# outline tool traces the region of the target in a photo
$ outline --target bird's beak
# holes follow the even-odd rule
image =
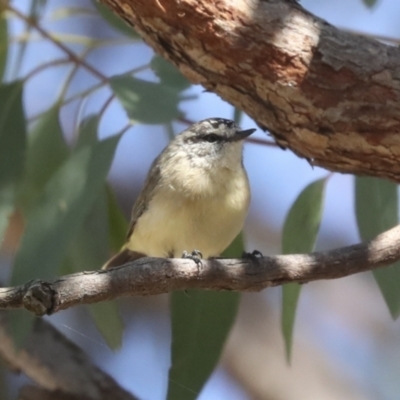
[[[238,141],[243,140],[249,136],[257,130],[255,129],[249,129],[247,130],[237,131],[234,136],[233,136],[231,140],[234,141]]]

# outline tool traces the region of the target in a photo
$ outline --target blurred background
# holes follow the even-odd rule
[[[201,400],[228,399],[236,400],[257,399],[285,400],[376,399],[394,400],[400,398],[400,321],[393,321],[371,274],[365,273],[343,279],[311,283],[304,285],[297,314],[291,366],[287,365],[280,330],[281,288],[273,288],[252,294],[243,294],[238,316],[218,367],[200,395]],[[110,374],[124,387],[142,399],[159,400],[166,398],[171,338],[167,295],[119,300],[125,325],[122,349],[111,351],[87,316],[87,310],[77,307],[48,318],[60,331],[88,352],[94,361]],[[288,150],[247,142],[244,155],[252,190],[252,201],[244,232],[247,251],[256,249],[267,255],[280,253],[281,231],[287,212],[303,188],[309,183],[327,175],[330,171],[314,168]],[[205,92],[201,86],[192,86],[183,93],[187,99],[181,102],[180,108],[185,114],[184,120],[173,123],[170,127],[138,124],[127,131],[121,140],[109,175],[109,181],[127,218],[152,161],[169,141],[172,132],[176,134],[187,127],[186,121],[196,121],[211,117],[233,118],[234,109],[214,94]],[[148,64],[154,55],[152,50],[140,41],[134,43],[113,29],[97,16],[91,2],[84,0],[49,0],[41,24],[48,31],[55,33],[80,55],[90,40],[110,39],[110,46],[100,46],[88,54],[87,61],[109,77]],[[300,5],[338,27],[369,35],[400,40],[400,3],[396,0],[380,0],[370,9],[360,0],[343,0],[331,1],[303,0]],[[322,223],[316,248],[322,250],[359,242],[354,212],[353,177],[334,173],[330,178],[326,188]],[[7,77],[24,76],[38,66],[64,55],[55,46],[35,33],[22,60],[18,61],[18,49],[26,32],[24,22],[12,17],[10,25],[13,43]],[[29,80],[24,100],[26,115],[32,118],[50,107],[56,100],[69,68],[63,65],[46,69]],[[61,119],[67,142],[72,143],[75,137],[77,124],[82,116],[98,113],[111,94],[106,86],[94,93],[83,103],[74,100],[62,108]],[[114,134],[126,125],[128,117],[118,101],[114,100],[108,107],[101,121],[100,136],[104,137]],[[2,278],[7,279],[8,269],[20,237],[19,223],[14,221],[1,251]],[[69,90],[70,97],[98,82],[91,74],[80,67],[72,81]],[[0,398],[15,398],[18,388],[27,378],[6,372],[5,390],[0,390]],[[27,0],[15,0],[13,6],[27,13],[31,3]],[[144,68],[137,76],[150,80],[158,79],[152,71]],[[244,115],[241,121],[242,128],[255,128],[254,122]],[[66,14],[66,8],[88,10],[77,14]],[[267,134],[258,129],[255,137],[268,140]]]

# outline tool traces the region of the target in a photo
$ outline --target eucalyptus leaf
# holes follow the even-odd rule
[[[396,184],[382,179],[369,177],[355,177],[355,207],[359,233],[362,240],[366,241],[398,224],[398,188]],[[391,314],[394,319],[398,317],[400,313],[400,261],[391,266],[373,271],[374,276]]]
[[[0,7],[0,82],[3,80],[7,64],[8,48],[8,25],[7,20],[4,9],[1,9],[1,5]]]
[[[120,348],[122,344],[123,332],[123,322],[119,312],[117,301],[107,301],[104,302],[92,304],[88,306],[91,315],[98,330],[101,334],[107,344],[111,349],[115,350]]]
[[[99,2],[100,1],[93,0],[92,3],[95,7],[99,13],[102,18],[113,28],[119,32],[133,39],[139,39],[140,37],[136,32],[133,27],[129,25],[121,18],[116,14],[108,7]]]
[[[156,74],[160,78],[160,82],[178,91],[186,90],[191,84],[181,73],[178,68],[177,68],[159,55],[155,55],[151,61],[151,67]]]
[[[17,350],[21,349],[25,343],[28,335],[31,332],[34,321],[36,317],[28,311],[24,309],[19,309],[17,310],[8,310],[6,315],[7,317],[7,325],[9,333],[13,340],[13,344]]]
[[[56,104],[41,116],[28,136],[28,143],[26,161],[26,172],[18,194],[18,201],[28,215],[35,202],[42,192],[45,185],[51,177],[65,161],[69,154],[69,149],[64,139],[62,129],[59,120],[59,108]]]
[[[115,136],[89,146],[85,146],[73,153],[51,178],[44,188],[43,194],[29,217],[19,251],[16,256],[12,278],[12,284],[19,284],[40,276],[45,279],[56,275],[68,247],[81,227],[94,201],[104,189],[104,183],[120,136]]]
[[[124,75],[111,77],[110,82],[112,89],[126,111],[130,119],[136,121],[149,124],[159,124],[166,123],[181,116],[181,112],[178,109],[180,98],[176,91],[163,84],[151,82]]]
[[[84,118],[79,125],[77,143],[76,141],[75,149],[79,149],[86,145],[92,145],[97,142],[97,134],[99,122],[99,117],[96,115],[91,115]]]
[[[236,317],[240,297],[234,292],[219,292],[195,290],[174,292],[171,296],[172,340],[172,363],[169,374],[168,400],[187,400],[196,399],[203,386],[213,371],[220,357],[228,334]]]
[[[172,362],[169,374],[168,400],[185,400],[196,399],[203,386],[215,368],[218,362],[228,335],[236,317],[240,299],[240,293],[234,292],[218,292],[195,290],[184,292],[172,292],[171,297],[172,341],[172,348],[171,352]],[[223,257],[240,257],[243,251],[243,238],[240,234],[224,253]]]
[[[368,8],[372,8],[373,7],[377,4],[377,0],[362,0],[362,1]]]
[[[23,173],[26,145],[26,124],[22,101],[22,83],[18,81],[13,83],[0,85],[0,103],[2,107],[0,115],[0,240],[3,236],[4,232],[8,225],[8,219],[15,207],[16,195],[17,186],[21,178]]]
[[[99,269],[109,256],[108,247],[109,249],[108,202],[105,186],[94,202],[79,231],[73,239],[69,247],[68,254],[66,261],[70,269],[68,273],[86,270],[94,270]],[[110,301],[88,305],[88,309],[98,330],[103,337],[105,341],[112,349],[116,349],[120,347],[122,342],[123,326],[116,302]]]
[[[108,211],[109,235],[109,241],[112,252],[117,252],[121,247],[125,241],[128,228],[128,222],[125,217],[118,203],[114,193],[111,187],[107,184],[106,188]]]
[[[283,254],[309,253],[313,251],[318,233],[322,216],[323,196],[326,179],[320,179],[308,185],[300,194],[291,208],[286,218],[283,230],[282,241],[282,250]],[[300,284],[294,283],[283,285],[282,290],[283,291],[281,324],[284,340],[287,360],[290,361],[291,357],[294,325],[297,306],[301,288]]]

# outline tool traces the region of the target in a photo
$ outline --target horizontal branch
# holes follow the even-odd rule
[[[49,281],[35,280],[18,287],[0,288],[0,309],[25,308],[37,315],[50,314],[76,305],[93,303],[125,296],[158,294],[178,290],[197,288],[216,290],[254,291],[291,282],[304,283],[317,280],[341,278],[349,275],[390,265],[400,259],[400,224],[370,241],[329,251],[306,254],[284,255],[269,257],[237,259],[216,259],[202,260],[202,264],[199,268],[192,260],[184,259],[143,258],[119,267],[104,271],[84,272],[65,276]]]

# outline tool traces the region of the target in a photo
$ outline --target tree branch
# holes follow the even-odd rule
[[[40,385],[40,389],[32,390],[28,395],[25,388],[21,393],[19,399],[34,399],[34,393],[47,393],[53,399],[106,400],[137,400],[137,398],[120,387],[112,378],[97,367],[93,365],[85,353],[61,334],[52,326],[44,320],[36,319],[23,348],[16,348],[13,339],[5,328],[5,312],[0,315],[0,354],[12,369],[22,372]]]
[[[0,309],[25,308],[37,315],[51,314],[76,305],[93,303],[125,296],[158,294],[178,290],[196,288],[218,290],[255,291],[291,282],[303,283],[324,279],[333,279],[390,265],[400,259],[400,224],[370,241],[329,251],[307,254],[241,259],[218,259],[202,260],[202,266],[198,267],[192,260],[182,259],[143,258],[123,266],[104,271],[85,272],[65,276],[49,281],[36,280],[17,287],[0,289]]]
[[[375,40],[340,31],[324,21],[310,14],[295,1],[277,0],[198,1],[194,0],[101,0],[134,27],[149,45],[164,57],[174,63],[188,79],[205,87],[246,112],[263,128],[268,129],[282,147],[288,147],[300,156],[308,159],[312,164],[336,171],[385,177],[400,182],[400,66],[400,48],[379,43]]]

